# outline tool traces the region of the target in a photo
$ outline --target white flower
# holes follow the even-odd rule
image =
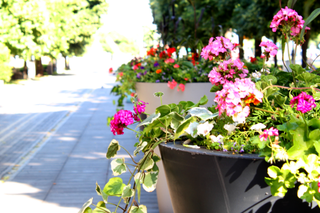
[[[236,125],[232,124],[225,124],[224,126],[224,130],[225,128],[228,132],[228,134],[230,134],[237,128]]]
[[[223,138],[225,138],[221,135],[215,136],[216,135],[212,135],[209,137],[212,141],[213,142],[217,142],[221,144],[223,144]]]
[[[250,128],[251,130],[255,130],[261,132],[262,130],[263,129],[267,127],[263,124],[261,123],[257,123],[259,124],[252,125]]]
[[[191,123],[187,129],[184,131],[186,132],[192,136],[193,138],[197,137],[198,133],[197,135],[197,128],[199,124],[198,122],[194,122],[192,123]]]
[[[206,136],[212,129],[213,128],[213,124],[211,124],[207,122],[206,122],[202,124],[200,124],[198,125],[197,130],[197,134],[200,135]]]

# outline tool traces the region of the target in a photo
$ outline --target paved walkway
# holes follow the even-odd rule
[[[114,78],[106,76],[104,80],[96,72],[96,82],[83,88],[64,90],[65,100],[56,100],[48,98],[46,104],[36,104],[39,108],[34,109],[34,112],[14,113],[15,110],[0,103],[0,160],[0,174],[4,182],[0,184],[1,212],[28,212],[37,213],[50,212],[69,213],[78,211],[84,202],[93,196],[95,204],[102,199],[95,192],[96,181],[102,188],[109,178],[113,177],[110,167],[111,160],[105,159],[105,154],[110,141],[115,138],[132,153],[133,145],[136,141],[134,134],[129,132],[122,136],[113,136],[106,124],[106,118],[113,115],[117,108],[112,104],[116,97],[110,95],[110,91],[113,84]],[[149,193],[143,192],[141,196],[141,203],[147,205],[148,213],[158,213],[156,193]],[[130,158],[124,151],[120,151],[121,157]],[[126,108],[131,110],[133,104],[127,104]],[[45,112],[40,110],[46,105]],[[127,173],[123,179],[129,178]],[[111,206],[110,210],[114,210]]]

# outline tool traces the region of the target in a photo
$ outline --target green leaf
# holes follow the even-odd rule
[[[161,114],[160,117],[162,117],[170,113],[171,112],[171,108],[167,105],[162,105],[156,108],[156,113],[160,113]]]
[[[95,208],[93,212],[91,213],[104,213],[108,212],[111,213],[111,211],[105,207],[98,207],[100,208]]]
[[[303,69],[301,65],[295,64],[290,64],[290,69],[291,67],[292,71],[294,71],[297,76],[304,73],[306,70],[304,68]]]
[[[201,107],[195,107],[191,109],[190,108],[189,113],[192,115],[190,116],[195,116],[205,121],[213,118],[218,116],[220,114],[218,113],[214,113],[214,114],[205,108]]]
[[[181,123],[176,131],[175,136],[174,138],[176,139],[180,137],[185,131],[189,126],[191,123],[196,121],[196,118],[195,117],[191,117],[185,120]]]
[[[124,198],[124,203],[128,204],[129,202],[129,198],[130,198],[134,195],[134,191],[135,190],[131,189],[131,184],[128,184],[128,185],[124,187],[122,195],[123,200]]]
[[[312,119],[307,122],[309,127],[312,127],[314,129],[320,129],[320,120],[316,118],[314,118]]]
[[[144,162],[144,163],[141,167],[142,172],[144,170],[149,170],[153,168],[154,164],[154,162],[152,158],[151,157],[147,157]],[[142,158],[140,162],[142,162],[143,159]]]
[[[104,202],[107,203],[108,201],[108,196],[103,190],[101,191],[102,197]]]
[[[320,141],[315,141],[314,144],[314,146],[319,156],[320,156]]]
[[[97,194],[101,196],[102,194],[101,193],[101,189],[97,182],[96,183],[96,190]]]
[[[320,92],[317,92],[313,94],[313,98],[317,101],[319,101],[320,99]]]
[[[267,76],[262,75],[261,80],[272,84],[273,85],[275,85],[277,82],[277,78],[275,76],[271,75],[265,75]]]
[[[159,118],[161,114],[159,113],[155,113],[149,116],[138,125],[136,126],[139,127],[145,125],[147,125],[154,122],[157,118]]]
[[[212,86],[212,89],[211,87],[210,92],[216,92],[222,90],[223,87],[221,86],[223,85],[215,86],[216,85]]]
[[[305,22],[300,34],[300,40],[302,40],[303,36],[304,35],[306,26],[310,24],[320,13],[320,8],[316,8],[318,9],[315,9],[305,21]]]
[[[168,115],[172,118],[170,126],[175,130],[179,127],[180,123],[184,120],[184,117],[175,112],[172,112]]]
[[[312,140],[319,140],[320,138],[320,129],[316,129],[312,131],[309,133],[309,138]]]
[[[113,139],[110,144],[108,148],[108,150],[106,154],[107,159],[109,159],[115,156],[116,156],[117,152],[118,151],[120,150],[120,146],[117,140]]]
[[[82,207],[79,211],[78,213],[84,213],[84,212],[87,208],[88,207],[92,204],[93,198],[89,199],[86,203],[84,203]]]
[[[87,207],[84,211],[83,213],[92,213],[93,212],[91,208],[89,207]]]
[[[113,172],[113,175],[116,176],[120,175],[128,170],[127,169],[125,162],[125,159],[123,158],[119,158],[117,159],[112,160],[111,164],[111,168]]]
[[[267,171],[269,176],[272,178],[277,178],[279,174],[280,175],[282,174],[280,170],[277,166],[269,166]]]
[[[155,163],[161,160],[161,158],[156,154],[154,152],[152,158],[154,162]]]
[[[136,151],[135,149],[133,153],[135,157],[139,152],[143,150],[148,143],[145,141],[143,142],[137,146]]]
[[[122,179],[118,177],[113,177],[115,178],[110,178],[108,182],[105,186],[103,190],[108,196],[115,196],[120,197],[122,194],[123,189],[125,186],[125,185],[122,180]]]
[[[297,0],[288,0],[288,5],[287,3],[288,8],[289,8],[293,9],[295,4]]]
[[[182,64],[183,65],[184,65],[190,68],[193,68],[193,64],[191,62],[187,61],[183,61]]]
[[[147,213],[147,207],[144,205],[139,205],[139,207],[133,206],[130,211],[129,213]]]
[[[156,185],[158,178],[158,176],[159,172],[146,172],[145,174],[144,172],[143,183],[143,187],[145,191],[150,192],[154,191],[156,189]]]
[[[207,96],[205,94],[199,101],[197,104],[198,106],[207,104],[208,100]]]
[[[92,213],[104,213],[108,212],[111,213],[111,212],[110,210],[106,208],[105,202],[101,201],[99,201],[96,206],[100,208],[95,208]]]

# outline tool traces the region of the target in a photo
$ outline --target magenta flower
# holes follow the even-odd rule
[[[242,62],[238,59],[234,60],[230,59],[229,60],[221,62],[218,67],[214,67],[208,76],[211,83],[217,86],[221,84],[222,85],[228,82],[234,82],[236,78],[244,78],[247,76],[248,70],[244,68],[244,63]]]
[[[115,114],[113,119],[111,120],[110,125],[111,130],[115,136],[117,134],[119,135],[124,134],[123,129],[129,125],[133,124],[134,122],[134,120],[132,112],[128,110],[120,110]]]
[[[138,102],[136,106],[134,106],[134,111],[135,113],[140,115],[141,114],[145,112],[145,108],[147,103],[143,101],[138,99]]]
[[[209,41],[209,44],[202,49],[201,56],[206,59],[212,60],[215,58],[223,59],[233,50],[234,46],[234,44],[232,44],[230,40],[224,37],[216,37],[215,40],[212,36]]]
[[[271,128],[264,130],[264,131],[259,137],[261,142],[262,141],[267,141],[268,137],[271,136],[279,136],[279,134],[278,130],[272,127]]]
[[[316,107],[315,101],[313,97],[304,92],[301,92],[298,96],[294,97],[293,98],[290,102],[291,107],[293,108],[295,104],[297,104],[297,108],[296,109],[301,112],[304,113],[308,112],[308,111],[312,110],[312,108]]]
[[[265,48],[263,54],[262,53],[261,58],[264,58],[266,55],[267,60],[265,61],[269,61],[268,60],[270,56],[270,55],[274,57],[275,55],[276,57],[278,47],[272,42],[271,41],[267,41],[265,42],[261,42],[259,46]]]

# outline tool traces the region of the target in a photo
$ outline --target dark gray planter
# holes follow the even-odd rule
[[[168,184],[174,211],[176,213],[295,213],[320,212],[320,210],[314,202],[311,206],[297,197],[296,189],[289,190],[285,198],[275,197],[271,195],[269,186],[265,183],[264,179],[267,175],[267,169],[269,165],[264,159],[252,154],[237,155],[203,149],[192,149],[184,147],[180,144],[169,143],[160,145],[160,150]]]

